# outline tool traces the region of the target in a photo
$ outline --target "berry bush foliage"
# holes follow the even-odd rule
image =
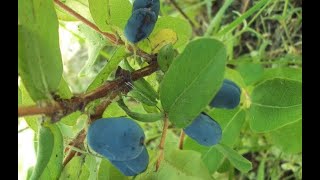
[[[262,179],[301,179],[302,173],[301,153],[302,149],[302,125],[301,10],[301,2],[291,0],[162,0],[18,0],[18,123],[27,125],[26,129],[34,134],[35,164],[20,172],[24,179],[62,179],[161,180]],[[66,57],[63,52],[73,46],[61,46],[66,39],[60,31],[68,32],[81,47],[72,57]],[[70,24],[76,25],[75,29],[70,28]],[[27,132],[20,130],[19,134]]]

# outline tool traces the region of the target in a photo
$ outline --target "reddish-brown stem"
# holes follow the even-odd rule
[[[52,103],[54,104],[50,104],[50,106],[42,107],[34,105],[32,106],[22,106],[18,107],[18,115],[19,117],[24,116],[34,115],[43,114],[53,114],[56,110],[62,108],[56,103]]]
[[[112,43],[117,44],[123,44],[123,42],[120,38],[118,41],[117,37],[112,34],[106,33],[107,32],[102,32],[97,26],[82,16],[67,6],[59,0],[54,0],[54,3],[66,11],[71,15],[73,16],[87,25],[91,28],[98,32],[99,33],[103,35],[111,41]]]
[[[103,113],[108,106],[109,105],[110,105],[113,99],[117,96],[119,92],[117,91],[113,91],[110,96],[102,101],[95,109],[95,110],[94,114],[90,114],[88,123],[90,124],[96,120],[101,118],[103,114]],[[69,145],[78,148],[82,146],[85,139],[86,133],[84,129],[78,133],[77,137],[70,142]],[[65,166],[73,157],[77,155],[81,155],[81,153],[69,149],[71,148],[67,147],[65,149],[65,153],[68,153],[65,159],[64,160],[63,165]]]
[[[60,104],[56,102],[50,103],[43,107],[38,106],[36,105],[24,107],[18,107],[18,115],[19,117],[31,115],[35,115],[44,114],[50,116],[61,111],[65,112],[63,116],[67,115],[75,111],[80,110],[90,102],[97,99],[107,96],[111,92],[118,89],[122,88],[125,84],[126,78],[120,77],[115,80],[109,82],[103,85],[92,91],[78,96],[71,99],[64,100]],[[131,79],[134,81],[139,79],[145,76],[147,76],[158,70],[158,65],[156,61],[152,61],[151,64],[145,67],[131,73]]]
[[[185,134],[182,128],[181,131],[179,140],[179,144],[178,148],[182,150],[183,148],[183,146]]]
[[[67,6],[59,0],[54,0],[54,3],[76,18],[80,21],[89,26],[89,27],[93,29],[104,36],[112,42],[113,44],[118,45],[124,44],[124,43],[121,39],[116,37],[115,35],[105,32],[103,32],[94,24]],[[140,49],[137,49],[136,52],[137,55],[144,58],[148,61],[151,61],[154,57],[154,55],[150,55]],[[134,52],[134,48],[132,46],[128,46],[128,50],[131,52]]]
[[[86,132],[83,128],[83,130],[81,130],[73,141],[68,144],[71,145],[75,147],[80,149],[82,144],[83,144],[84,141],[86,136]],[[73,158],[76,153],[76,151],[72,150],[71,151],[68,147],[65,149],[65,153],[67,153],[67,155],[63,161],[63,166],[64,166]]]
[[[169,123],[168,118],[166,113],[164,119],[164,124],[162,134],[158,148],[159,148],[159,156],[156,163],[156,171],[158,171],[161,162],[164,157],[164,146],[167,133],[167,128],[168,130]]]

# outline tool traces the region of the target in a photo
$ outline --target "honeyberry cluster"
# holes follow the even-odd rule
[[[206,146],[211,146],[217,144],[221,139],[222,135],[222,131],[220,125],[216,121],[206,114],[202,112],[190,125],[184,128],[184,132],[191,138],[200,144]],[[227,109],[232,109],[238,106],[240,102],[241,91],[239,87],[233,82],[227,79],[226,78],[223,82],[222,86],[216,95],[210,103],[211,107]]]
[[[133,4],[133,8],[131,17],[129,18],[127,23],[125,27],[124,33],[128,41],[132,43],[136,43],[146,38],[150,35],[153,30],[159,14],[160,6],[159,0],[135,0]]]
[[[134,121],[128,118],[122,117],[117,117],[115,118],[104,118],[97,120],[90,125],[87,136],[88,145],[96,152],[106,158],[126,176],[133,176],[141,173],[146,170],[149,160],[149,156],[146,148],[144,144],[145,137],[143,129]],[[217,144],[221,140],[222,132],[220,125],[213,119],[205,113],[201,113],[191,124],[184,129],[185,133],[200,144],[206,146],[211,146]],[[230,109],[234,108],[239,104],[241,92],[239,87],[233,82],[229,80],[224,80],[223,84],[217,94],[211,102],[209,106],[220,108]]]
[[[149,156],[146,148],[144,144],[145,136],[143,130],[137,123],[130,119],[123,117],[119,117],[115,118],[105,118],[97,120],[91,124],[88,130],[87,137],[89,147],[99,154],[105,157],[126,176],[133,176],[138,174],[142,172],[147,168],[149,160]]]

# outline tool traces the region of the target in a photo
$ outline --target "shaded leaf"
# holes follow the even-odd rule
[[[121,61],[126,56],[126,52],[125,47],[120,47],[116,49],[108,63],[106,64],[95,78],[91,83],[88,88],[87,91],[88,92],[98,87],[104,83],[108,78],[111,73],[118,67],[118,65]]]
[[[51,97],[50,93],[55,91],[59,85],[62,73],[62,61],[59,46],[58,23],[57,17],[53,5],[53,1],[49,0],[18,0],[18,17],[19,21],[18,30],[18,71],[21,79],[33,100],[47,99]]]
[[[72,158],[64,168],[59,179],[61,180],[68,179],[72,180],[74,179],[78,179],[78,178],[80,175],[82,166],[84,162],[84,160],[83,158],[79,156],[76,156]]]
[[[79,75],[81,76],[85,76],[90,70],[90,69],[94,64],[98,57],[100,52],[104,46],[106,46],[108,42],[107,41],[102,35],[91,28],[84,24],[80,24],[78,27],[80,32],[85,36],[86,42],[88,45],[88,59],[86,62],[86,63],[81,70]]]
[[[98,179],[105,180],[128,180],[128,177],[125,176],[116,168],[107,160],[102,158],[101,161],[99,168],[98,175]]]
[[[62,170],[63,166],[62,167],[63,153],[63,141],[61,133],[59,129],[56,125],[52,124],[47,127],[43,126],[39,129],[39,141],[37,153],[37,162],[31,177],[30,179],[58,179]]]
[[[92,18],[89,9],[88,4],[88,0],[64,0],[60,2],[64,3],[67,6],[71,8],[82,16],[90,21],[92,21]],[[59,19],[59,20],[68,21],[80,21],[71,15],[63,9],[57,5],[55,5],[56,12]]]
[[[137,180],[155,180],[153,179],[161,180],[176,179],[193,180],[197,180],[204,179],[208,180],[212,179],[207,169],[201,160],[201,155],[197,152],[186,150],[174,150],[170,151],[166,151],[163,162],[162,160],[159,170],[155,173],[154,167],[149,167],[148,171],[136,177]]]
[[[246,159],[235,151],[229,147],[225,145],[221,144],[219,144],[216,146],[217,150],[218,150],[227,157],[232,165],[239,170],[244,173],[245,173],[252,169],[252,165],[251,162]]]

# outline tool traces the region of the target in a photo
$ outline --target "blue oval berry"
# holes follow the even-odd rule
[[[156,18],[158,17],[160,9],[160,4],[159,0],[135,0],[133,3],[133,11],[143,8],[147,8],[154,12],[156,16]]]
[[[144,142],[145,136],[143,131],[141,127],[137,123],[130,119],[122,117],[116,118],[106,118],[97,120],[91,124],[88,130],[87,136],[88,146],[96,152],[102,155],[110,160],[122,161],[134,159],[143,151],[144,147]]]
[[[140,154],[140,155],[134,159],[126,161],[112,161],[110,162],[125,175],[128,176],[134,176],[141,173],[146,170],[149,160],[149,156],[147,151],[145,147]]]
[[[209,116],[204,113],[201,113],[190,125],[185,128],[184,127],[184,132],[191,138],[198,142],[200,144],[206,146],[211,146],[217,144],[221,140],[222,134],[222,130],[219,124],[213,119]]]
[[[211,107],[228,109],[232,109],[238,106],[240,102],[241,93],[241,89],[233,82],[229,80],[225,79],[223,82],[222,86],[216,95],[213,99],[210,104]]]
[[[144,9],[139,9],[134,11],[128,21],[125,27],[124,33],[127,39],[132,43],[136,43],[146,38],[150,35],[154,28],[157,18],[154,12],[146,8],[142,8]]]

